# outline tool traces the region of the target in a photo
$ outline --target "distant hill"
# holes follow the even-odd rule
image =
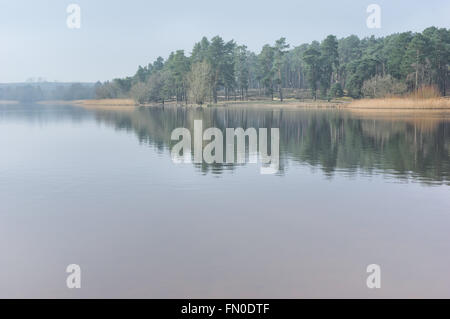
[[[29,102],[47,100],[67,100],[90,99],[95,98],[95,91],[97,84],[93,83],[65,82],[24,82],[20,83],[0,83],[0,100],[12,100],[24,102]]]

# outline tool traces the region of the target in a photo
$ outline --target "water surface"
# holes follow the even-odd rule
[[[90,110],[66,105],[0,105],[0,297],[135,297],[158,298],[253,297],[258,298],[345,297],[450,297],[450,129],[448,117],[441,114],[402,117],[361,115],[335,110],[276,109],[247,107],[183,108],[164,107],[143,108],[127,111]],[[280,171],[274,175],[261,175],[258,164],[174,164],[170,157],[170,134],[175,127],[192,128],[195,119],[202,119],[204,127],[280,128]],[[74,262],[82,267],[82,289],[67,290],[65,267]],[[366,265],[380,264],[382,271],[382,289],[371,290],[366,287]]]

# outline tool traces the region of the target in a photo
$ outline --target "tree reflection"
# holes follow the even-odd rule
[[[226,128],[265,128],[280,127],[280,174],[286,174],[289,165],[306,164],[322,169],[327,176],[331,177],[339,170],[351,175],[362,171],[366,174],[389,173],[400,179],[414,179],[426,183],[440,183],[449,184],[450,176],[450,126],[447,120],[436,118],[422,118],[407,119],[387,117],[361,116],[338,110],[303,110],[267,109],[252,107],[225,107],[203,108],[171,107],[138,108],[133,111],[113,111],[99,110],[94,112],[98,122],[107,123],[120,130],[134,131],[141,143],[149,144],[160,151],[168,151],[175,142],[170,140],[172,130],[178,127],[188,128],[193,135],[194,119],[203,119],[203,128],[216,127],[225,132]],[[239,164],[203,164],[193,164],[203,173],[221,174],[223,171],[235,169]]]

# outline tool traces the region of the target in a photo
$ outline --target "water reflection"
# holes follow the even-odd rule
[[[442,252],[450,251],[449,216],[449,123],[439,115],[400,116],[320,110],[271,110],[258,107],[240,107],[193,109],[179,108],[147,108],[116,111],[86,109],[68,106],[17,105],[11,106],[0,105],[0,243],[0,297],[37,298],[303,298],[366,298],[373,297],[374,291],[366,288],[366,266],[372,263],[380,264],[387,283],[377,293],[377,297],[422,297],[441,298],[450,296],[450,256]],[[192,129],[195,118],[203,120],[204,127],[280,127],[281,176],[262,176],[254,164],[199,165],[200,174],[190,164],[174,165],[169,155],[171,131],[177,126]],[[65,268],[72,263],[79,264],[86,275],[82,289],[75,291],[66,288]],[[403,181],[417,181],[442,187],[428,187]]]
[[[353,175],[361,172],[365,174],[386,174],[402,180],[417,180],[427,184],[450,184],[450,125],[448,119],[442,115],[407,118],[390,116],[386,117],[361,115],[337,110],[307,110],[265,109],[237,107],[196,108],[154,107],[152,108],[139,108],[133,111],[114,111],[94,110],[97,121],[111,125],[120,130],[134,131],[141,143],[147,143],[162,151],[168,151],[173,143],[170,139],[172,130],[178,127],[186,127],[193,133],[194,120],[199,119],[203,120],[203,127],[218,127],[224,132],[227,127],[236,128],[264,128],[280,127],[280,174],[286,174],[290,165],[305,164],[321,169],[330,178],[338,171],[349,175]],[[196,164],[203,173],[221,174],[224,170],[232,170],[240,164],[204,164]]]

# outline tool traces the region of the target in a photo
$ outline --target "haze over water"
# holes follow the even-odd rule
[[[450,232],[450,124],[448,116],[429,114],[408,117],[355,114],[334,110],[270,109],[262,107],[161,108],[139,108],[127,111],[89,110],[72,106],[0,105],[0,297],[98,297],[195,298],[218,297],[228,298],[365,297],[450,297]],[[258,164],[231,165],[174,164],[170,156],[170,134],[175,127],[193,128],[194,119],[203,119],[203,128],[280,127],[280,171],[274,175],[261,175]],[[69,290],[66,286],[66,266],[73,263],[82,267],[82,289]],[[366,266],[379,263],[382,270],[382,289],[369,290],[366,286]]]

